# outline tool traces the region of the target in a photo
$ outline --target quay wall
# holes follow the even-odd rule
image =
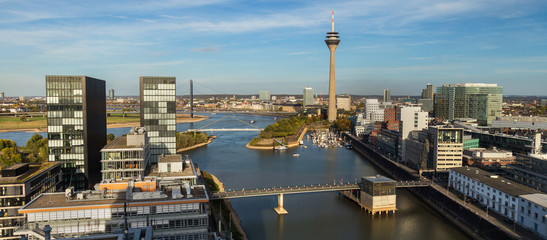
[[[454,224],[465,233],[474,239],[516,239],[513,235],[500,229],[485,219],[477,213],[471,211],[438,190],[431,186],[426,187],[407,188],[409,192],[413,193],[417,197],[438,213]],[[358,140],[353,136],[344,133],[343,136],[347,139],[352,139],[351,143],[354,149],[378,167],[390,177],[399,181],[418,180],[418,176],[411,173],[399,166],[393,161],[376,152],[376,150]]]

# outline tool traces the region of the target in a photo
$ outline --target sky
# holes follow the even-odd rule
[[[340,33],[341,42],[336,51],[336,94],[382,95],[384,89],[390,89],[392,95],[419,95],[428,82],[438,87],[443,84],[469,82],[496,83],[504,87],[504,95],[547,95],[547,1],[543,0],[348,0],[327,1],[321,0],[258,0],[254,1],[232,0],[210,0],[174,1],[170,0],[106,1],[54,1],[0,0],[0,92],[5,92],[6,96],[45,96],[45,75],[85,75],[105,80],[107,89],[113,88],[119,96],[138,95],[138,76],[173,76],[177,78],[177,95],[189,94],[189,80],[194,79],[194,94],[257,94],[261,90],[268,90],[273,94],[301,94],[304,87],[312,87],[317,94],[328,94],[329,52],[324,40],[331,26],[331,11],[335,11],[335,30]]]

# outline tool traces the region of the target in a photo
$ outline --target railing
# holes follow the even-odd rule
[[[343,190],[360,189],[359,183],[348,183],[350,182],[342,184],[327,184],[292,186],[280,187],[264,188],[248,189],[234,190],[230,190],[226,192],[218,193],[214,193],[212,196],[213,199],[234,198],[248,197],[265,196],[283,194],[309,193],[314,192],[336,191]]]

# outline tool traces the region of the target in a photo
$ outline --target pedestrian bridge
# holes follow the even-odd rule
[[[361,188],[360,184],[356,182],[346,182],[348,183],[332,184],[306,185],[281,187],[261,188],[249,189],[231,190],[223,192],[213,193],[210,200],[221,199],[245,198],[252,197],[271,196],[278,195],[278,207],[273,209],[279,214],[285,214],[289,213],[283,208],[283,195],[286,194],[311,193],[317,192],[340,191],[357,190]],[[418,181],[403,181],[399,182],[396,182],[396,188],[421,187],[425,187],[430,185],[430,182]]]

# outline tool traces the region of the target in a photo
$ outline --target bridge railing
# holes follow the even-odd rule
[[[347,182],[345,183],[326,184],[322,184],[312,185],[314,184],[306,185],[301,185],[278,187],[263,188],[245,189],[233,190],[229,189],[228,191],[224,192],[214,193],[213,196],[223,197],[228,196],[253,195],[264,195],[282,193],[287,193],[305,191],[310,191],[317,190],[317,191],[329,189],[350,188],[355,188],[359,187],[359,182]]]

